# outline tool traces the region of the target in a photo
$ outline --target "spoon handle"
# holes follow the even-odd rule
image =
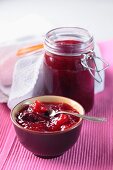
[[[103,117],[97,117],[85,115],[84,115],[82,116],[81,117],[81,118],[94,121],[97,122],[103,122],[107,121],[107,119]]]
[[[83,115],[76,113],[63,111],[59,111],[58,113],[57,111],[57,114],[64,113],[64,114],[68,114],[79,117],[83,119],[89,120],[97,122],[103,122],[107,121],[107,119],[102,117],[97,117],[85,115]]]

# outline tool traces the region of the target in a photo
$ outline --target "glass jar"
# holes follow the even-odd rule
[[[88,31],[82,28],[74,27],[60,27],[62,28],[57,28],[50,31],[46,34],[45,43],[45,54],[43,64],[44,77],[43,82],[44,87],[43,88],[43,94],[46,95],[55,95],[67,97],[79,102],[84,108],[86,112],[88,112],[92,109],[94,102],[94,78],[95,66],[94,59],[93,59],[95,55],[94,50],[94,43],[93,38],[89,33]]]

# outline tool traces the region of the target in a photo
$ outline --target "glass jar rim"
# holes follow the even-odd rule
[[[94,49],[94,46],[93,37],[89,32],[89,31],[83,28],[77,27],[60,27],[53,29],[46,33],[45,40],[45,50],[46,50],[52,53],[63,55],[70,55],[70,51],[69,54],[67,51],[66,53],[64,52],[61,53],[62,44],[59,45],[58,43],[55,43],[59,41],[71,40],[74,41],[72,40],[79,41],[75,44],[74,42],[74,44],[66,43],[65,46],[69,48],[71,48],[71,55],[75,55],[75,56],[79,54],[80,55]]]

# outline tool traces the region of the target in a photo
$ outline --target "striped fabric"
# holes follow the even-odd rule
[[[100,49],[104,58],[110,63],[110,68],[106,72],[106,79],[105,88],[104,92],[100,93],[95,96],[95,104],[93,110],[88,114],[91,115],[104,116],[108,118],[108,121],[105,123],[97,123],[86,121],[84,121],[82,129],[81,134],[76,144],[68,151],[63,155],[57,158],[51,159],[42,159],[35,156],[30,152],[25,149],[19,142],[17,138],[10,119],[10,111],[5,104],[0,104],[0,170],[112,170],[113,168],[113,40],[108,42],[99,43]]]

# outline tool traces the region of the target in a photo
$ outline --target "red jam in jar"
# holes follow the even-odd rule
[[[79,118],[75,116],[64,114],[60,114],[53,116],[55,117],[50,117],[49,114],[49,110],[52,109],[55,111],[68,111],[75,112],[79,114],[79,112],[69,105],[65,103],[60,103],[52,102],[54,103],[45,102],[35,101],[35,102],[29,105],[26,105],[17,113],[16,118],[17,123],[23,127],[30,130],[44,132],[62,131],[71,127],[75,125],[79,122],[80,118]]]
[[[94,102],[94,79],[92,75],[91,76],[91,69],[89,72],[89,67],[93,70],[94,70],[95,66],[94,61],[92,55],[94,56],[95,55],[93,51],[94,49],[93,38],[89,33],[87,30],[80,28],[72,28],[68,27],[66,28],[59,28],[52,30],[46,34],[45,45],[45,53],[43,65],[44,76],[43,81],[43,95],[55,95],[67,97],[72,99],[80,103],[84,108],[86,112],[88,112],[92,109]],[[92,71],[93,75],[94,71]]]

